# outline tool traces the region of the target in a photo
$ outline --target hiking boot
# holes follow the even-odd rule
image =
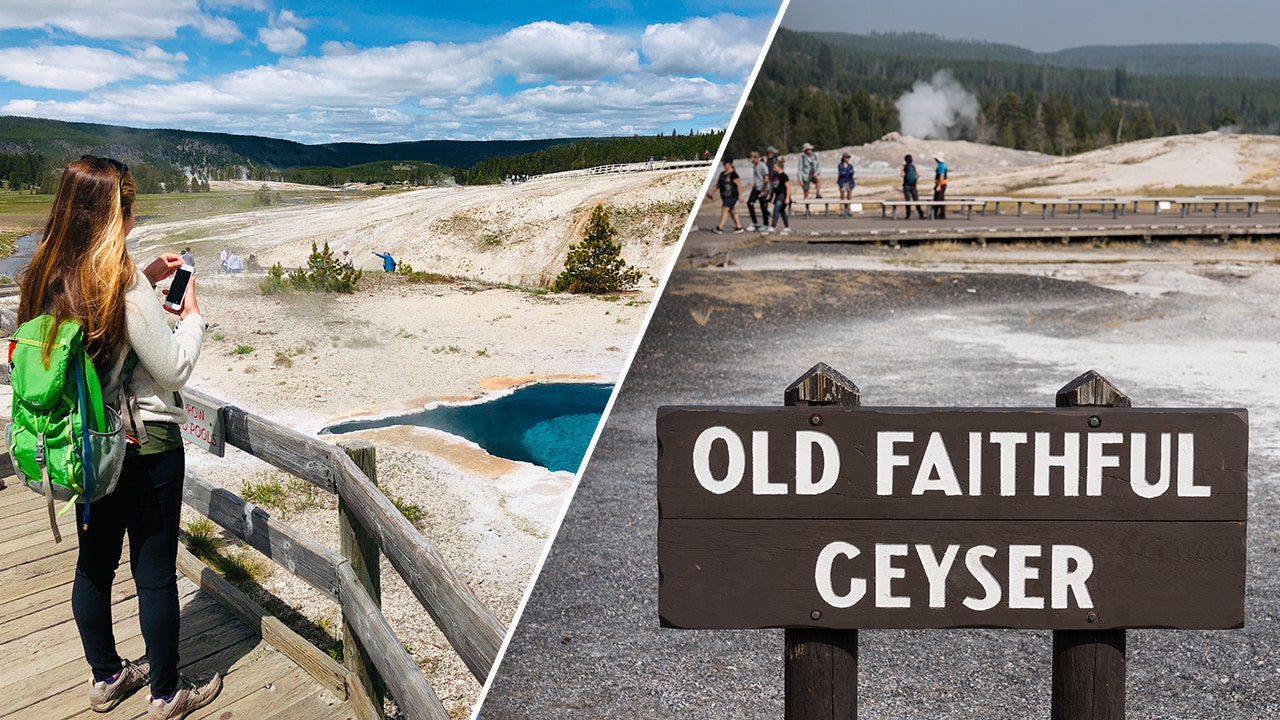
[[[109,712],[128,696],[148,683],[150,679],[149,663],[145,661],[134,663],[123,659],[120,671],[111,679],[91,682],[89,694],[89,702],[91,710],[101,713]]]
[[[148,697],[146,720],[180,720],[192,712],[210,703],[219,693],[222,688],[222,682],[219,674],[214,673],[212,678],[202,684],[198,685],[184,677],[180,679],[179,688],[171,700],[165,703],[164,699]]]

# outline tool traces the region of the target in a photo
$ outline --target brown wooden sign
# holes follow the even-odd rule
[[[816,407],[662,408],[658,416],[658,462],[660,614],[664,626],[697,628],[935,628],[980,627],[1088,629],[1147,627],[1228,628],[1243,626],[1247,455],[1247,411],[1119,408],[959,409]]]

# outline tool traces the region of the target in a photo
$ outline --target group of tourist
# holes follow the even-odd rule
[[[751,231],[774,232],[780,220],[783,234],[789,233],[789,213],[792,200],[791,179],[785,171],[785,163],[775,147],[769,145],[763,158],[755,150],[748,155],[752,166],[752,187],[747,203],[751,219]],[[723,232],[726,220],[732,220],[735,233],[746,231],[740,223],[735,207],[741,195],[741,180],[730,160],[726,160],[713,191],[707,195],[710,199],[718,189],[722,200],[721,217],[713,232]],[[808,198],[811,188],[817,198],[821,198],[820,161],[811,143],[804,143],[798,163],[799,182],[804,198]],[[841,200],[851,199],[854,182],[854,170],[849,153],[844,153],[837,168],[837,184]],[[842,204],[841,213],[848,213],[848,204]],[[756,211],[757,204],[760,210],[759,218]]]
[[[763,159],[755,150],[748,155],[752,166],[752,187],[747,202],[751,220],[750,231],[775,232],[779,221],[783,224],[782,234],[789,233],[789,212],[792,201],[791,180],[784,169],[785,164],[775,147],[769,146]],[[742,193],[742,181],[731,160],[725,160],[715,186],[708,194],[709,200],[719,191],[722,203],[719,222],[712,230],[717,233],[724,233],[726,221],[732,220],[734,234],[747,231],[740,222],[736,207]],[[811,143],[804,143],[798,161],[798,178],[803,198],[808,199],[812,188],[815,198],[822,199],[820,161]],[[841,217],[851,215],[852,192],[855,187],[855,174],[851,153],[842,153],[836,172]],[[911,155],[906,155],[900,172],[904,201],[920,203],[918,188],[919,176]],[[936,164],[932,201],[944,201],[948,180],[948,170],[942,153],[933,155]],[[945,219],[945,205],[936,205],[931,207],[935,218]],[[916,209],[920,219],[926,218],[923,207],[917,204]],[[911,210],[909,205],[906,212],[909,219]],[[761,213],[757,218],[757,204]]]

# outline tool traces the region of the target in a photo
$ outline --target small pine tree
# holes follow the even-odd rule
[[[553,290],[560,292],[583,293],[615,293],[633,288],[642,277],[642,272],[628,265],[621,257],[622,246],[612,240],[618,233],[612,225],[603,204],[598,204],[592,211],[585,228],[582,242],[570,246],[564,270],[553,283]]]
[[[362,271],[346,267],[341,260],[334,256],[326,240],[322,250],[313,242],[312,250],[305,267],[292,270],[286,275],[278,262],[268,271],[267,276],[260,284],[260,289],[264,295],[275,294],[285,289],[332,293],[353,293],[362,275]]]

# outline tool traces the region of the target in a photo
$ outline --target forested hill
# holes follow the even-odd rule
[[[1280,47],[1266,44],[1164,44],[1120,47],[1092,46],[1068,49],[1047,55],[1053,63],[1066,66],[1100,69],[1123,68],[1132,73],[1171,75],[1190,75],[1233,78],[1280,78]]]
[[[947,70],[981,107],[976,120],[957,128],[955,138],[1057,154],[1084,152],[1116,142],[1225,128],[1246,132],[1273,133],[1280,131],[1280,79],[1143,74],[1120,67],[1102,70],[1052,65],[1042,60],[1019,61],[1020,49],[986,43],[926,42],[932,36],[859,36],[801,33],[779,29],[731,140],[728,153],[735,158],[770,144],[792,153],[805,141],[824,149],[866,143],[902,127],[895,102],[918,82],[928,82],[938,71]],[[943,57],[940,47],[951,48],[958,57]]]
[[[698,134],[595,138],[562,138],[515,141],[470,141],[436,140],[382,144],[344,143],[309,145],[274,138],[162,129],[142,129],[0,115],[0,189],[52,192],[59,171],[67,162],[86,154],[109,156],[126,162],[132,168],[140,192],[207,191],[210,180],[279,180],[330,185],[349,182],[431,184],[454,178],[463,183],[498,182],[508,175],[545,173],[601,165],[642,161],[651,157],[692,158],[706,150],[714,154],[722,136]]]
[[[208,169],[215,177],[223,168],[236,173],[240,167],[273,170],[310,166],[345,167],[380,161],[420,161],[448,167],[473,165],[488,158],[529,153],[570,142],[575,138],[514,141],[468,141],[434,140],[385,144],[341,143],[310,145],[274,138],[165,129],[143,129],[0,115],[0,153],[36,152],[53,157],[78,157],[84,154],[110,155],[131,164],[146,163],[153,165]]]

